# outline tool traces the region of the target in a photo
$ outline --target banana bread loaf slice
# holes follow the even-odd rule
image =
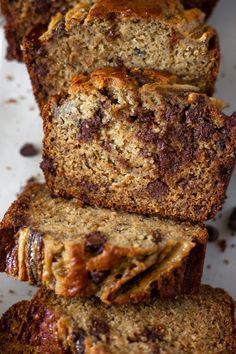
[[[38,24],[49,24],[51,16],[55,15],[57,12],[64,13],[79,2],[80,0],[38,0],[0,0],[1,9],[6,21],[5,28],[5,32],[8,43],[7,57],[10,61],[14,59],[22,62],[22,54],[21,45],[25,34],[33,27]],[[182,0],[183,3],[186,9],[195,8],[199,8],[209,16],[217,0]],[[95,1],[91,0],[91,5]],[[156,0],[157,4],[160,0]]]
[[[52,198],[44,185],[31,182],[6,214],[0,226],[0,271],[5,271],[21,280],[27,280],[34,284],[41,285],[53,290],[59,295],[68,296],[84,296],[97,295],[103,301],[107,303],[125,303],[129,301],[138,302],[154,293],[161,297],[171,297],[181,293],[190,293],[198,291],[202,272],[207,234],[205,228],[201,225],[193,225],[186,223],[181,223],[120,212],[112,210],[87,207],[81,207],[76,200],[66,200],[59,198]]]
[[[0,0],[1,9],[3,14],[5,18],[5,33],[8,44],[7,55],[7,59],[11,60],[15,60],[22,61],[22,53],[21,46],[24,35],[33,27],[38,24],[47,24],[50,20],[51,16],[55,15],[58,11],[64,13],[71,7],[80,1],[78,0],[13,0]]]
[[[38,353],[37,348],[33,347],[28,344],[28,345],[21,344],[17,339],[20,329],[22,323],[29,307],[29,301],[22,301],[12,306],[1,318],[0,321],[0,354],[29,354]]]
[[[95,299],[64,299],[56,296],[52,293],[41,290],[32,301],[19,337],[23,343],[30,343],[38,347],[40,353],[51,353],[50,348],[54,344],[54,353],[119,354],[152,354],[156,353],[167,354],[234,354],[236,350],[236,344],[233,313],[234,303],[230,296],[222,290],[211,288],[207,286],[202,286],[200,293],[196,295],[179,297],[171,300],[159,300],[136,305],[107,306]]]
[[[214,216],[221,207],[224,199],[225,193],[235,161],[236,127],[236,116],[226,117],[217,107],[219,101],[193,91],[194,87],[178,84],[173,77],[161,75],[156,72],[135,70],[128,72],[122,69],[106,68],[94,72],[90,75],[80,75],[72,84],[68,94],[62,97],[53,98],[43,112],[45,138],[44,143],[44,160],[41,165],[46,177],[47,183],[54,194],[69,197],[73,196],[88,204],[147,214],[156,214],[183,220],[202,221]]]
[[[146,0],[133,1],[129,0],[98,0],[93,7],[85,0],[77,5],[64,16],[58,14],[52,19],[47,32],[40,36],[42,28],[36,28],[25,38],[24,47],[24,59],[28,67],[36,99],[41,107],[47,101],[48,97],[60,93],[67,88],[72,77],[79,73],[90,72],[95,69],[110,66],[125,66],[129,68],[137,67],[167,71],[178,76],[186,83],[198,86],[201,91],[212,93],[219,66],[219,52],[217,35],[215,30],[204,24],[204,14],[198,9],[184,10],[183,6],[179,0],[164,1]]]

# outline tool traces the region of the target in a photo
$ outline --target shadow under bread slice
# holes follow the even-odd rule
[[[207,239],[206,229],[201,225],[194,225],[151,217],[86,206],[82,207],[75,199],[67,200],[60,198],[52,198],[45,185],[31,182],[6,213],[0,227],[0,270],[21,280],[51,289],[60,295],[71,297],[96,295],[104,302],[110,304],[118,304],[130,302],[138,302],[152,295],[159,297],[173,297],[181,293],[193,293],[198,291],[201,278]]]
[[[234,321],[234,303],[231,297],[221,289],[214,289],[208,286],[201,286],[199,294],[187,296],[180,296],[174,299],[156,300],[134,305],[108,306],[102,303],[97,299],[69,299],[58,297],[53,293],[40,290],[31,303],[25,320],[19,334],[19,339],[24,343],[35,345],[41,353],[51,353],[50,348],[54,347],[54,353],[76,354],[81,353],[92,354],[96,353],[105,354],[138,354],[142,353],[149,354],[157,353],[166,354],[234,354],[236,350],[236,343]]]
[[[205,14],[198,9],[185,10],[183,6],[179,0],[165,1],[141,0],[137,1],[123,0],[98,0],[93,7],[89,1],[82,1],[65,15],[57,14],[51,21],[46,32],[41,33],[41,28],[35,27],[24,39],[24,59],[29,71],[36,99],[41,109],[50,96],[66,91],[73,76],[79,73],[90,72],[98,68],[110,66],[124,66],[128,68],[154,69],[177,75],[182,82],[198,86],[200,91],[212,94],[219,67],[219,53],[218,38],[215,30],[205,24]]]
[[[158,214],[164,217],[193,221],[204,221],[215,216],[222,206],[235,161],[236,131],[236,115],[228,117],[221,112],[219,101],[197,92],[197,87],[180,84],[176,77],[149,70],[136,69],[129,71],[119,68],[107,68],[94,71],[92,74],[75,77],[67,94],[51,99],[43,111],[44,129],[44,160],[41,165],[48,185],[55,195],[73,197],[88,204],[146,214]]]
[[[20,329],[28,310],[30,302],[28,301],[22,301],[10,307],[9,310],[4,313],[0,319],[0,354],[28,354],[39,353],[37,349],[28,344],[21,344],[18,340],[18,336]]]

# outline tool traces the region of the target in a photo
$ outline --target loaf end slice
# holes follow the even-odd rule
[[[138,67],[142,69],[148,68],[168,72],[178,76],[183,82],[199,87],[202,92],[212,93],[219,68],[219,51],[218,38],[215,30],[205,24],[204,19],[204,13],[197,9],[184,10],[183,6],[178,0],[168,1],[132,1],[100,0],[92,7],[89,1],[82,1],[64,16],[57,14],[52,20],[46,32],[42,36],[38,29],[33,29],[24,39],[24,61],[26,62],[33,86],[35,96],[41,108],[47,101],[49,97],[66,91],[72,78],[79,73],[90,72],[96,69],[109,66],[124,66],[128,68]]]
[[[58,11],[64,13],[72,7],[79,1],[71,0],[59,0],[55,1],[43,0],[14,0],[16,1],[8,0],[0,0],[0,4],[2,13],[5,19],[5,35],[8,43],[7,52],[7,59],[12,60],[23,61],[22,50],[21,46],[25,34],[35,26],[39,24],[43,24],[47,25],[50,20],[51,16],[55,15]]]
[[[235,350],[234,303],[231,297],[222,290],[211,288],[207,286],[202,286],[199,295],[181,297],[171,300],[160,300],[143,304],[114,306],[108,307],[95,299],[64,299],[56,296],[51,292],[40,291],[32,301],[25,322],[21,329],[20,338],[23,343],[30,343],[43,349],[44,354],[55,341],[59,351],[60,347],[68,353],[84,353],[134,354],[143,353],[182,354],[200,354],[204,353],[213,354],[234,354]]]
[[[197,88],[180,83],[175,77],[148,70],[135,70],[129,71],[113,68],[105,68],[88,75],[81,75],[75,78],[67,94],[53,98],[45,108],[43,113],[44,125],[44,160],[41,165],[48,185],[55,195],[74,197],[83,202],[88,204],[146,214],[156,214],[177,219],[195,221],[204,221],[215,216],[222,206],[225,194],[235,161],[236,131],[236,116],[227,117],[219,109],[220,101],[197,92]]]
[[[104,302],[110,304],[118,304],[130,302],[139,302],[151,296],[160,297],[172,297],[182,293],[196,293],[199,289],[207,239],[207,233],[203,225],[194,225],[151,217],[86,206],[80,206],[76,200],[65,200],[61,198],[52,198],[45,185],[30,183],[5,215],[0,227],[0,270],[21,280],[42,286],[54,291],[59,295],[71,297],[96,295]]]

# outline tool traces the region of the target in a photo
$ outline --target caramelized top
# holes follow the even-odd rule
[[[90,11],[89,16],[90,18],[99,17],[103,17],[113,15],[124,17],[148,18],[151,17],[162,17],[166,18],[173,16],[177,14],[183,10],[183,6],[181,5],[179,0],[158,0],[160,1],[152,0],[98,0],[94,6]]]

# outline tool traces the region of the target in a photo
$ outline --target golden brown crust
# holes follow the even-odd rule
[[[174,0],[170,1],[160,0],[158,2],[155,0],[145,0],[147,1],[139,0],[134,1],[130,0],[122,0],[118,1],[114,0],[98,0],[95,4],[91,9],[88,16],[89,21],[97,17],[106,17],[111,15],[112,13],[113,17],[132,18],[132,17],[139,18],[163,18],[172,16],[177,14],[183,10],[179,0]]]
[[[32,302],[25,322],[22,327],[20,338],[26,343],[36,344],[47,353],[53,340],[63,344],[64,350],[74,354],[81,350],[89,354],[100,353],[115,354],[119,352],[123,354],[131,353],[135,354],[143,352],[148,353],[155,348],[159,350],[164,354],[200,354],[204,353],[215,354],[221,353],[228,354],[235,354],[236,340],[234,322],[234,303],[231,297],[221,289],[213,289],[208,286],[202,286],[199,294],[194,296],[182,297],[169,301],[148,302],[144,305],[112,307],[108,308],[93,299],[84,301],[78,300],[74,301],[56,298],[53,294],[40,290]],[[45,328],[49,329],[49,337],[44,338]],[[52,326],[50,318],[55,318]],[[61,353],[61,347],[57,353]]]
[[[40,230],[40,223],[37,229],[32,225],[28,215],[33,212],[32,205],[37,202],[40,193],[45,193],[45,201],[51,203],[49,195],[44,186],[31,181],[24,191],[8,210],[0,226],[0,243],[1,255],[0,270],[5,272],[23,281],[27,280],[33,284],[42,285],[54,290],[57,294],[70,297],[79,296],[97,295],[105,303],[114,303],[138,302],[150,296],[151,292],[155,291],[159,297],[172,297],[181,293],[193,293],[198,290],[202,273],[207,237],[206,230],[201,226],[193,228],[192,239],[184,239],[184,230],[182,240],[169,240],[159,243],[154,242],[152,246],[146,247],[135,246],[125,247],[113,244],[108,240],[103,242],[101,232],[89,233],[89,240],[99,240],[99,253],[92,251],[95,246],[88,246],[88,242],[82,239],[60,240],[55,239],[49,234]],[[191,227],[187,223],[180,226],[184,228]],[[40,218],[40,209],[35,217]]]

